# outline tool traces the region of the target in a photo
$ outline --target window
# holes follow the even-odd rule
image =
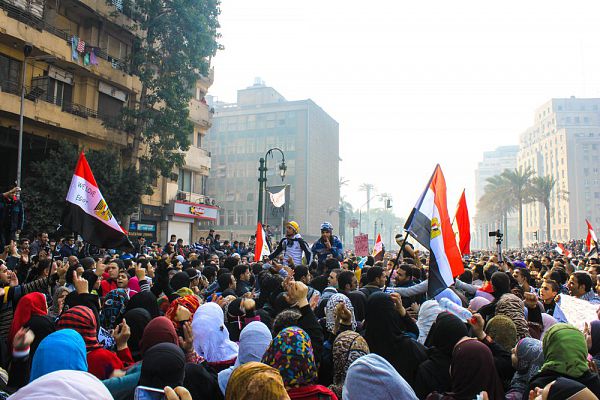
[[[98,114],[106,118],[115,118],[119,116],[123,107],[123,102],[113,97],[103,93],[99,93],[98,104]]]
[[[11,93],[16,94],[20,94],[20,77],[22,65],[20,61],[13,59],[4,55],[0,54],[0,87],[2,91]]]
[[[187,192],[191,192],[192,172],[192,171],[181,169],[179,170],[178,181],[178,187],[180,191]]]
[[[234,225],[234,211],[232,210],[227,210],[227,225],[231,225],[230,226]]]
[[[193,183],[192,192],[196,194],[206,195],[206,177],[203,175],[199,173],[195,172],[192,173],[193,177]]]

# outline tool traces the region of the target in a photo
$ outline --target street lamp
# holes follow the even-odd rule
[[[26,43],[23,48],[24,59],[23,62],[21,80],[21,90],[20,105],[19,126],[18,149],[16,187],[21,187],[22,169],[23,126],[24,114],[24,101],[26,88],[25,86],[26,70],[27,60],[37,60],[52,61],[56,59],[54,56],[45,56],[29,57],[33,50],[32,44]]]
[[[273,158],[273,152],[278,151],[282,157],[281,162],[279,165],[279,174],[281,178],[282,183],[286,175],[287,167],[285,163],[285,156],[282,150],[278,148],[270,148],[266,153],[264,158],[260,158],[259,163],[259,180],[259,192],[258,207],[257,222],[264,222],[263,218],[264,216],[264,209],[263,205],[264,199],[264,193],[266,189],[267,176],[266,174],[268,169],[267,166],[267,159],[269,155]]]

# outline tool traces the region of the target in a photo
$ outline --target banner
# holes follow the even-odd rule
[[[369,251],[368,234],[361,234],[363,235],[358,235],[354,237],[354,252],[356,256],[367,256],[369,255]]]

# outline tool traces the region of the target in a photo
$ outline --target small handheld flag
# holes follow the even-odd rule
[[[261,261],[263,256],[267,256],[270,254],[270,250],[268,244],[265,231],[264,230],[262,224],[258,221],[256,233],[255,252],[255,257],[254,261],[257,262]]]

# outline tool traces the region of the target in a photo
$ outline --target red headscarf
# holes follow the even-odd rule
[[[9,344],[12,348],[13,344],[13,340],[16,334],[34,315],[45,316],[48,312],[45,294],[38,292],[33,292],[22,297],[19,301],[16,308],[9,333]]]
[[[79,333],[83,338],[88,352],[103,347],[98,341],[97,336],[97,323],[96,318],[92,310],[85,306],[76,306],[69,309],[63,313],[57,323],[57,330],[69,328],[73,329]]]
[[[167,317],[160,316],[151,320],[145,328],[141,339],[139,343],[140,351],[142,355],[151,347],[160,343],[172,343],[178,346],[178,336],[172,323]]]
[[[176,329],[180,329],[182,321],[176,321],[176,315],[178,308],[180,305],[186,308],[190,311],[193,316],[196,311],[200,305],[199,299],[194,295],[189,295],[182,297],[180,297],[172,301],[165,315],[169,320],[171,320]]]

